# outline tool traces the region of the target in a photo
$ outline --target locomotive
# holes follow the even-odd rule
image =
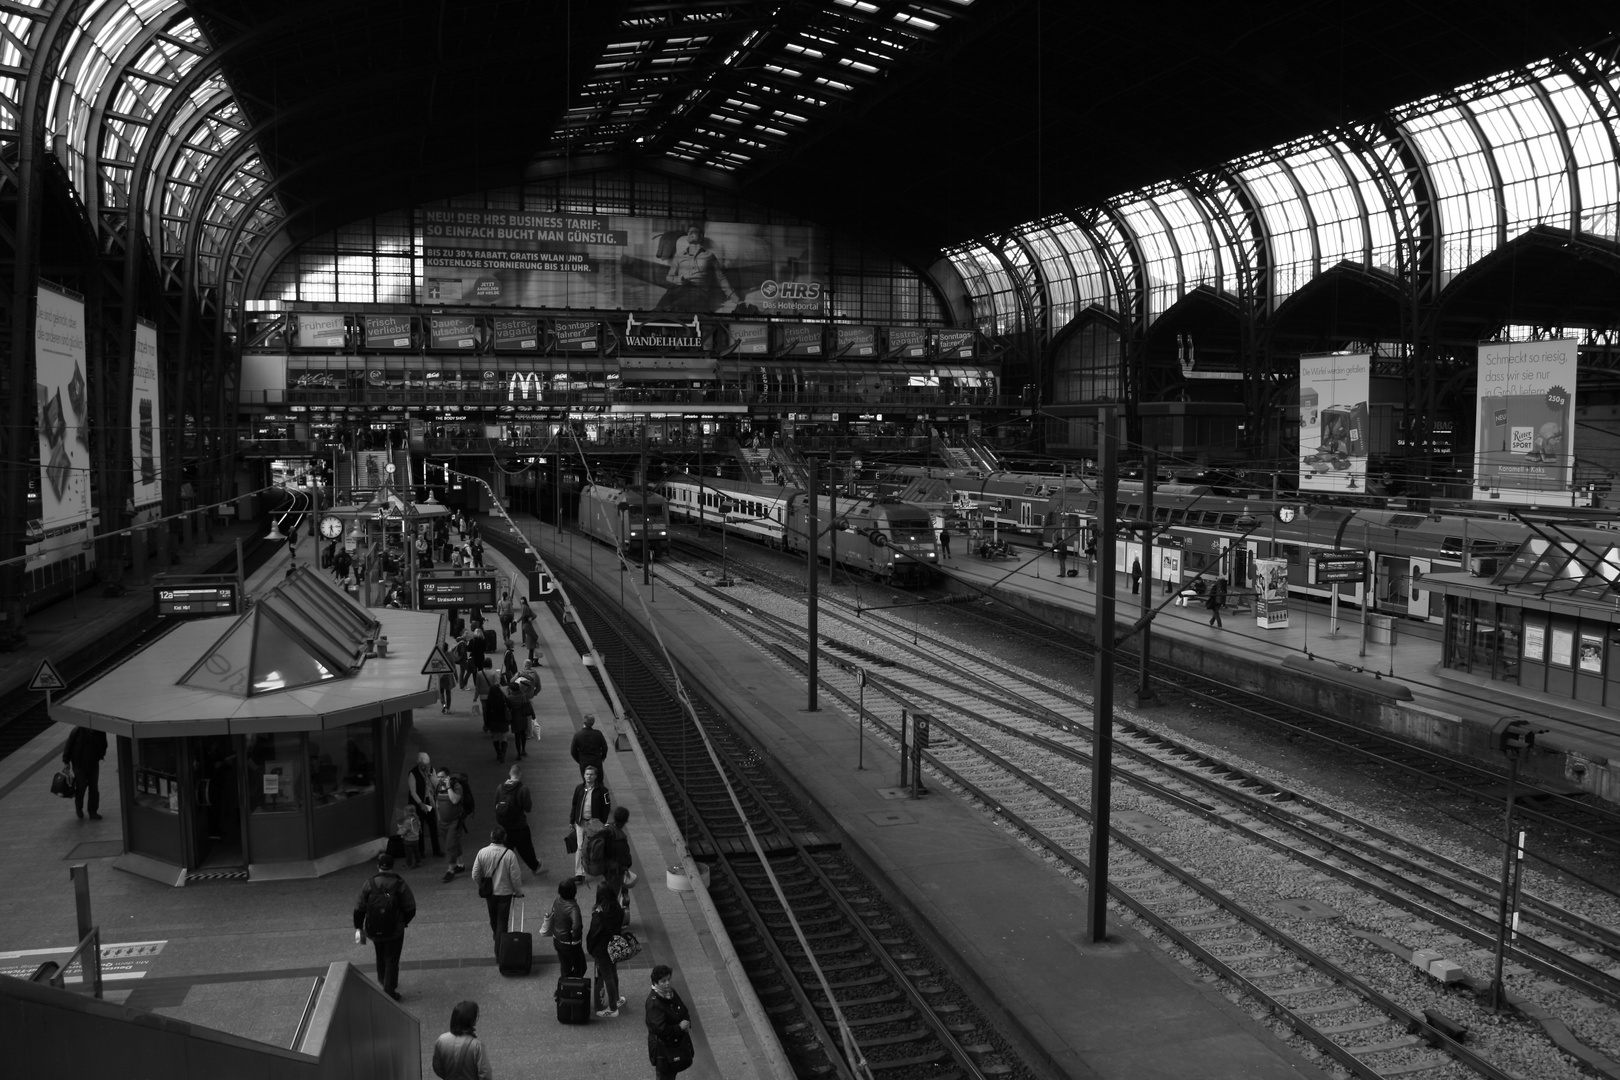
[[[892,499],[848,498],[824,495],[816,497],[817,551],[822,558],[831,558],[835,546],[838,565],[899,585],[919,585],[935,577],[939,563],[937,536],[926,508]],[[810,545],[810,498],[801,488],[683,475],[665,480],[663,488],[672,519],[726,526],[728,531],[789,552],[807,553]]]
[[[1144,576],[1173,588],[1201,575],[1205,581],[1218,576],[1237,589],[1251,587],[1256,558],[1286,559],[1289,594],[1329,598],[1335,586],[1316,582],[1312,553],[1332,551],[1366,552],[1369,582],[1339,585],[1341,600],[1359,603],[1366,588],[1371,611],[1438,623],[1444,622],[1443,596],[1424,587],[1423,579],[1431,573],[1464,571],[1487,577],[1531,536],[1606,552],[1617,540],[1609,518],[1570,523],[1569,515],[1523,509],[1521,517],[1493,507],[1488,511],[1427,511],[1388,505],[1335,505],[1284,498],[1228,496],[1202,484],[1156,483],[1153,490],[1154,544],[1145,556],[1140,532],[1122,528],[1116,540],[1115,565],[1124,569],[1140,559]],[[1032,473],[979,474],[937,469],[915,471],[899,496],[934,509],[954,528],[977,520],[1038,537],[1047,549],[1062,541],[1077,553],[1095,547],[1100,497],[1096,477]],[[1135,480],[1119,481],[1118,516],[1125,522],[1141,520],[1144,484]]]
[[[650,544],[651,556],[655,559],[667,554],[669,517],[665,498],[655,491],[648,493],[644,503],[642,491],[636,487],[622,487],[592,483],[586,485],[581,492],[578,518],[582,530],[589,536],[616,547],[622,545],[627,557],[640,558],[644,544]]]

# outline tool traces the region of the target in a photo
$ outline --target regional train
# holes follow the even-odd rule
[[[1620,543],[1620,520],[1590,517],[1572,524],[1569,516],[1525,509],[1526,522],[1495,506],[1487,513],[1435,512],[1391,506],[1337,505],[1284,498],[1229,496],[1202,484],[1156,483],[1153,490],[1154,546],[1145,558],[1140,534],[1122,528],[1116,540],[1115,565],[1124,570],[1140,559],[1144,576],[1175,588],[1185,581],[1220,577],[1236,588],[1252,587],[1255,559],[1285,559],[1289,594],[1329,598],[1334,585],[1317,583],[1312,553],[1345,550],[1366,552],[1371,578],[1365,585],[1339,584],[1341,600],[1360,603],[1363,589],[1370,589],[1369,606],[1375,612],[1440,623],[1444,621],[1443,595],[1422,585],[1428,574],[1465,571],[1487,577],[1531,536],[1604,552]],[[1096,544],[1100,497],[1095,476],[1034,473],[980,473],[935,469],[901,469],[911,477],[898,496],[928,508],[954,530],[970,533],[987,526],[1038,537],[1047,549],[1062,541],[1078,554]],[[1141,480],[1120,480],[1117,512],[1122,521],[1141,520],[1144,499]]]
[[[667,554],[669,517],[665,498],[656,491],[649,491],[644,498],[641,488],[589,483],[581,491],[578,518],[581,528],[587,535],[615,547],[623,546],[626,556],[639,560],[646,544],[655,560]]]
[[[888,583],[905,586],[926,583],[938,574],[939,558],[936,533],[926,508],[896,500],[819,496],[815,504],[818,555],[829,560],[835,547],[838,566],[867,573]],[[684,474],[664,480],[663,487],[671,519],[722,525],[731,533],[791,552],[807,553],[810,543],[810,499],[802,489],[735,480],[702,478]],[[827,527],[836,520],[848,528]]]

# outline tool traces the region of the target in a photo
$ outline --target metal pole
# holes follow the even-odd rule
[[[648,420],[644,418],[642,425],[640,472],[641,470],[641,492],[643,516],[643,550],[642,555],[643,585],[651,585],[650,565],[652,541],[651,536],[651,520],[649,511],[647,449],[648,435]]]
[[[1099,563],[1096,585],[1096,627],[1097,657],[1094,674],[1094,717],[1092,743],[1091,837],[1089,848],[1090,874],[1087,909],[1087,931],[1090,942],[1099,943],[1107,939],[1107,893],[1110,816],[1115,617],[1115,579],[1118,494],[1114,408],[1099,408],[1099,482],[1101,489],[1098,546]]]
[[[1375,570],[1373,566],[1367,565],[1361,585],[1361,631],[1359,656],[1365,658],[1367,649],[1370,593],[1374,582]],[[1369,524],[1364,520],[1363,525],[1364,537],[1363,550],[1366,555],[1370,556]]]
[[[1510,768],[1504,822],[1502,872],[1497,917],[1494,974],[1492,986],[1492,1009],[1499,1014],[1503,1009],[1505,998],[1503,983],[1504,956],[1513,852],[1513,820],[1515,804],[1515,789],[1519,768],[1520,752],[1509,750]]]
[[[859,692],[858,719],[858,758],[857,767],[858,771],[864,771],[864,694],[866,682],[865,668],[859,668],[857,673]]]
[[[807,537],[809,602],[808,607],[808,670],[809,674],[807,711],[818,711],[818,598],[819,581],[817,468],[813,459],[808,462],[809,491],[807,495]]]
[[[1140,635],[1139,683],[1135,696],[1138,706],[1155,703],[1156,696],[1150,686],[1151,638],[1152,587],[1156,579],[1153,560],[1154,540],[1154,484],[1156,468],[1156,454],[1150,450],[1144,452],[1143,493],[1142,555],[1145,562],[1145,578],[1140,596],[1143,620]]]

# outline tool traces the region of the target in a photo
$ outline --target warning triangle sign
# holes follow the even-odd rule
[[[441,645],[437,645],[432,651],[424,664],[421,674],[427,675],[450,674],[454,672],[454,668],[449,661]]]
[[[52,690],[65,689],[65,682],[48,659],[42,659],[28,687],[29,691]]]

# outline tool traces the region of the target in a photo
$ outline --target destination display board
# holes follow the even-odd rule
[[[452,608],[493,608],[496,602],[496,578],[489,575],[452,575],[439,577],[423,577],[418,584],[418,609],[423,610],[442,610]]]
[[[1357,583],[1366,581],[1367,555],[1362,551],[1321,551],[1311,553],[1316,572],[1316,584],[1345,583]]]
[[[234,580],[216,583],[179,585],[157,585],[153,587],[155,611],[159,617],[199,618],[235,614],[237,610],[238,585]]]

